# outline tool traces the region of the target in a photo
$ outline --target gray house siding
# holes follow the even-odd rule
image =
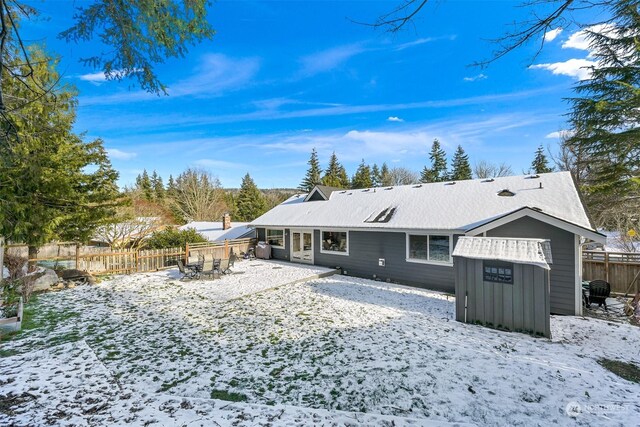
[[[289,260],[290,246],[290,230],[285,228],[284,239],[284,249],[278,248],[272,248],[272,257],[276,259]],[[256,228],[257,238],[258,241],[266,241],[266,228]]]
[[[512,264],[513,272],[513,284],[496,283],[484,281],[483,272],[483,260],[455,257],[456,291],[456,320],[469,323],[479,323],[493,327],[502,328],[517,331],[523,331],[550,337],[550,318],[549,273],[544,269],[538,266],[519,264]]]
[[[574,234],[531,218],[524,217],[486,232],[487,237],[510,237],[541,238],[550,239],[553,263],[551,267],[550,284],[550,295],[551,313],[558,314],[576,314],[575,299],[576,278],[575,273],[575,256],[577,248],[575,246]]]
[[[443,291],[453,293],[455,289],[453,267],[409,262],[406,261],[406,233],[387,232],[350,231],[348,245],[349,255],[334,255],[320,252],[320,230],[314,230],[314,264],[329,267],[340,267],[350,275],[371,279],[374,275],[384,281],[388,280],[417,287]],[[385,267],[379,267],[378,262],[379,258],[385,258]],[[458,237],[454,235],[454,246]]]

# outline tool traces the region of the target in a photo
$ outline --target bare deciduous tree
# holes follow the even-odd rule
[[[478,162],[474,166],[474,176],[480,179],[502,177],[513,175],[513,172],[510,166],[505,163],[496,164],[483,160]]]
[[[145,241],[152,233],[161,229],[172,222],[163,208],[157,204],[144,200],[141,194],[130,193],[131,203],[125,206],[119,207],[113,221],[98,228],[94,235],[96,239],[106,243],[113,249],[131,248],[138,249],[144,247]]]
[[[391,185],[408,185],[420,183],[420,177],[418,173],[403,167],[394,167],[389,170],[389,174],[391,182]]]
[[[227,209],[225,198],[219,179],[207,171],[195,169],[188,169],[179,176],[176,180],[176,186],[173,198],[173,205],[177,213],[187,221],[209,221],[218,220]]]

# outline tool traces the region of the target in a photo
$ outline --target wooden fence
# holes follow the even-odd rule
[[[626,293],[635,294],[640,291],[640,253],[611,252],[583,250],[583,280],[589,281],[599,279],[604,280],[610,283],[612,288],[612,292],[624,294]]]
[[[236,240],[226,240],[222,242],[212,242],[187,244],[185,248],[173,248],[142,250],[126,249],[115,251],[105,251],[103,247],[93,251],[90,247],[83,247],[77,246],[74,253],[61,256],[46,256],[28,260],[54,267],[55,263],[67,268],[76,268],[80,270],[85,270],[93,274],[127,274],[139,272],[150,272],[175,267],[179,259],[187,260],[188,257],[213,253],[215,258],[227,258],[232,251],[239,256],[248,251],[250,247],[255,247],[256,239],[240,239]]]
[[[255,247],[256,243],[256,239],[252,238],[246,239],[227,240],[219,242],[208,242],[188,244],[186,248],[186,256],[188,257],[207,254],[213,254],[213,258],[229,258],[230,253],[234,253],[238,256],[247,252],[251,247]]]

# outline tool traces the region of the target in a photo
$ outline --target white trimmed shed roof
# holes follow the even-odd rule
[[[507,238],[489,237],[460,237],[452,254],[454,256],[476,259],[497,260],[522,264],[536,265],[549,270],[552,261],[550,241],[542,239]]]
[[[460,181],[453,183],[436,183],[353,190],[333,191],[327,201],[305,201],[305,195],[294,196],[253,221],[250,225],[258,227],[294,227],[370,229],[425,230],[468,230],[522,208],[528,207],[589,230],[593,230],[569,171],[537,175],[537,177],[519,176],[502,177],[489,180],[480,179]],[[501,190],[509,190],[513,196],[500,196]]]

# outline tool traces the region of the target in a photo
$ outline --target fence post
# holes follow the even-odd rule
[[[188,241],[185,245],[185,263],[187,263],[189,258],[189,246]]]
[[[80,270],[80,266],[79,261],[80,263],[80,257],[79,250],[80,246],[79,242],[76,242],[75,249],[75,268],[78,270]]]
[[[605,252],[605,265],[604,263],[605,271],[605,281],[608,282],[609,282],[609,253],[607,252]]]
[[[228,239],[225,239],[224,254],[225,254],[224,257],[225,259],[229,258],[229,243]]]

